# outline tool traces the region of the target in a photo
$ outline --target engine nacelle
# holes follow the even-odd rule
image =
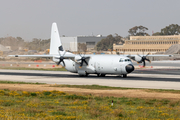
[[[65,59],[64,61],[66,66],[65,65],[66,70],[71,71],[69,72],[77,73],[77,68],[76,70],[75,62],[69,59]],[[62,63],[61,62],[61,64],[62,64]]]
[[[138,61],[136,62],[141,63],[142,61],[142,57],[141,57],[137,55],[135,55],[135,61]]]
[[[59,61],[60,60],[54,57],[53,58],[53,62],[54,62],[58,63]]]
[[[78,59],[81,59],[81,56],[75,56],[75,58],[74,58],[77,63],[81,63],[81,60]],[[78,60],[80,61],[77,61]]]

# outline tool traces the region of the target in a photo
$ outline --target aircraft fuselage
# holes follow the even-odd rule
[[[128,57],[116,55],[91,55],[91,57],[87,60],[88,64],[87,66],[84,62],[81,68],[80,65],[78,62],[74,62],[79,58],[79,55],[77,55],[76,54],[75,59],[76,60],[66,59],[64,61],[66,65],[65,68],[69,71],[74,73],[78,73],[79,75],[94,74],[114,74],[121,75],[131,73],[134,69],[134,67],[131,61]],[[64,65],[62,64],[61,64],[62,66]]]

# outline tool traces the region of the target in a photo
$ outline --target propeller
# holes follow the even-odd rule
[[[88,64],[86,60],[87,59],[90,57],[85,57],[85,52],[83,56],[79,53],[79,54],[81,58],[79,59],[77,59],[77,61],[81,61],[80,64],[80,69],[82,66],[84,62],[87,66]]]
[[[151,63],[151,61],[150,60],[146,58],[150,53],[149,53],[145,56],[144,57],[144,53],[143,51],[143,56],[142,56],[138,54],[137,54],[140,58],[141,56],[141,61],[139,63],[143,62],[143,67],[147,66],[146,65],[146,62],[144,61],[147,61]]]
[[[65,62],[64,61],[65,57],[64,56],[66,52],[66,50],[63,55],[61,55],[59,49],[58,52],[60,56],[60,57],[56,59],[59,59],[59,62],[56,64],[59,65],[62,61],[63,63],[63,67],[65,67]]]

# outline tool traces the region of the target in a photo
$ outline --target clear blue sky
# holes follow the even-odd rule
[[[26,40],[32,40],[33,38],[50,39],[51,23],[56,22],[59,29],[60,35],[72,36],[83,35],[94,35],[101,34],[104,36],[116,33],[123,37],[127,36],[129,29],[135,26],[143,25],[149,29],[147,32],[151,35],[152,31],[159,32],[163,28],[171,24],[180,24],[180,14],[179,16],[180,8],[180,0],[117,0],[1,0],[0,13],[1,18],[0,23],[0,37],[12,36],[15,37],[19,36]]]

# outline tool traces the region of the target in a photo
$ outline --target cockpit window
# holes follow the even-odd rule
[[[128,60],[130,63],[131,60],[129,59],[125,59],[126,63]]]
[[[125,60],[121,58],[119,61],[120,62],[131,62],[131,60],[129,59],[125,59]]]

